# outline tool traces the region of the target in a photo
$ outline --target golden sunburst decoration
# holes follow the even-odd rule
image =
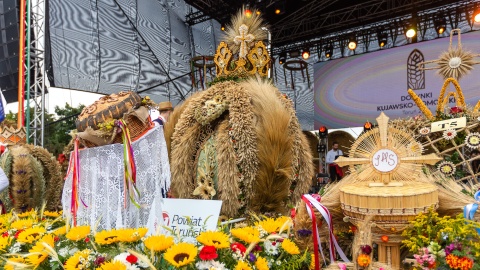
[[[265,26],[264,22],[260,15],[257,15],[257,13],[254,9],[253,12],[245,13],[245,6],[233,17],[231,22],[226,28],[224,42],[227,43],[229,49],[235,54],[239,53],[239,58],[245,58],[248,52],[254,45],[256,41],[261,41],[267,39],[267,32],[261,28]]]
[[[376,120],[379,126],[366,132],[355,141],[349,152],[349,157],[340,157],[334,162],[341,166],[350,165],[350,172],[356,176],[356,181],[369,182],[380,182],[386,185],[392,185],[391,181],[399,181],[397,182],[417,180],[415,176],[422,172],[421,168],[422,164],[428,164],[433,165],[443,159],[434,154],[422,155],[422,149],[411,135],[401,130],[388,126],[389,118],[382,112]],[[378,183],[373,183],[370,185],[378,185]],[[401,185],[396,182],[395,185]]]
[[[438,59],[424,62],[417,64],[421,70],[429,70],[438,69],[438,74],[444,77],[444,79],[450,78],[454,78],[458,80],[462,77],[467,74],[473,69],[473,65],[480,64],[480,61],[477,61],[473,58],[480,56],[480,54],[475,54],[469,51],[463,50],[461,42],[461,29],[453,29],[450,33],[450,41],[448,50],[440,55]],[[458,34],[458,42],[457,47],[452,47],[452,42],[453,36],[456,31]],[[432,67],[426,67],[426,64],[436,63],[436,66]]]

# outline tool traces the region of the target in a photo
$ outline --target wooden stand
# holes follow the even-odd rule
[[[392,267],[392,269],[400,269],[400,243],[391,243],[377,242],[378,248],[378,261],[382,263],[384,263]]]

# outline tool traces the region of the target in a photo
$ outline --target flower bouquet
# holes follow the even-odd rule
[[[424,270],[433,269],[457,269],[461,270],[480,269],[480,236],[475,229],[479,225],[465,219],[460,215],[455,218],[447,216],[441,217],[431,209],[429,212],[418,215],[404,231],[402,235],[407,239],[401,242],[412,252],[416,262],[415,269],[420,269]]]
[[[144,228],[128,228],[107,230],[96,232],[89,226],[70,227],[61,216],[61,212],[32,211],[19,215],[12,213],[0,216],[0,250],[3,259],[0,263],[1,269],[63,269],[68,270],[79,269],[120,270],[159,269],[165,270],[176,269],[222,270],[306,269],[311,268],[312,256],[309,252],[301,252],[291,235],[292,221],[289,217],[281,216],[277,218],[258,217],[250,224],[241,224],[234,227],[223,227],[216,231],[203,231],[196,238],[196,243],[183,242],[180,237],[161,234],[147,235],[148,230]]]

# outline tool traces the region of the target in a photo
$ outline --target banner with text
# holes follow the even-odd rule
[[[324,125],[330,129],[362,126],[367,120],[374,121],[382,111],[392,119],[410,117],[422,114],[407,92],[411,87],[435,115],[437,102],[444,80],[435,70],[421,71],[416,67],[419,62],[438,59],[441,53],[447,50],[449,45],[449,38],[442,38],[433,40],[354,56],[317,63],[314,67],[314,90],[315,130]],[[478,92],[480,88],[480,65],[476,65],[470,74],[461,79],[460,84],[467,104],[474,106],[479,99]],[[478,42],[480,38],[480,31],[462,34],[462,45],[464,50],[470,50],[474,53],[480,53]],[[447,107],[455,107],[455,100],[452,96]],[[456,91],[451,83],[446,91]],[[454,36],[452,44],[456,46],[458,36]],[[430,64],[426,67],[435,67],[437,64]]]
[[[216,200],[204,200],[182,199],[163,199],[163,203],[162,205],[164,226],[168,227],[183,239],[183,241],[195,243],[195,239],[201,232],[209,230],[216,230],[217,225],[222,203],[222,201]],[[169,232],[163,231],[165,233]]]

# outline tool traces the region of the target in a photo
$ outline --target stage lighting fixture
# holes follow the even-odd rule
[[[348,48],[351,50],[355,50],[357,46],[357,42],[355,38],[356,37],[350,37],[348,45]]]
[[[245,10],[244,13],[247,18],[251,18],[253,14],[252,10],[247,6],[246,8],[245,6]]]
[[[319,131],[319,134],[320,138],[326,138],[328,135],[328,130],[325,126],[321,126],[318,131]]]
[[[366,131],[373,129],[372,128],[372,123],[368,121],[366,122],[365,122],[363,127],[365,132]]]
[[[306,60],[310,57],[310,50],[307,48],[305,48],[302,52],[302,58]]]
[[[474,22],[479,23],[480,21],[480,9],[478,10],[476,10],[474,14]]]
[[[279,1],[275,3],[274,8],[274,12],[276,15],[280,15],[284,13],[285,11],[285,1]]]
[[[327,58],[331,58],[333,54],[333,45],[328,45],[327,47],[326,45],[324,49],[325,53],[325,57]]]
[[[387,33],[382,31],[383,30],[379,30],[377,33],[378,44],[380,48],[382,48],[387,45],[388,39],[388,35]]]
[[[416,36],[417,28],[415,23],[411,23],[407,26],[405,34],[407,38],[412,38]]]
[[[225,31],[225,24],[222,23],[221,26],[221,31]]]
[[[444,33],[446,29],[446,20],[444,16],[443,18],[443,14],[441,14],[435,19],[434,23],[437,34],[440,35]]]
[[[261,11],[260,10],[256,10],[256,14],[259,15],[261,14]]]
[[[327,148],[327,146],[326,145],[322,143],[323,144],[317,144],[317,151],[318,153],[322,153],[326,152]]]
[[[290,51],[289,54],[290,58],[295,58],[300,56],[300,51],[298,50],[292,50],[294,51]]]
[[[285,63],[286,59],[286,54],[287,53],[283,52],[279,54],[279,59],[278,57],[279,61],[280,66],[281,65]]]

